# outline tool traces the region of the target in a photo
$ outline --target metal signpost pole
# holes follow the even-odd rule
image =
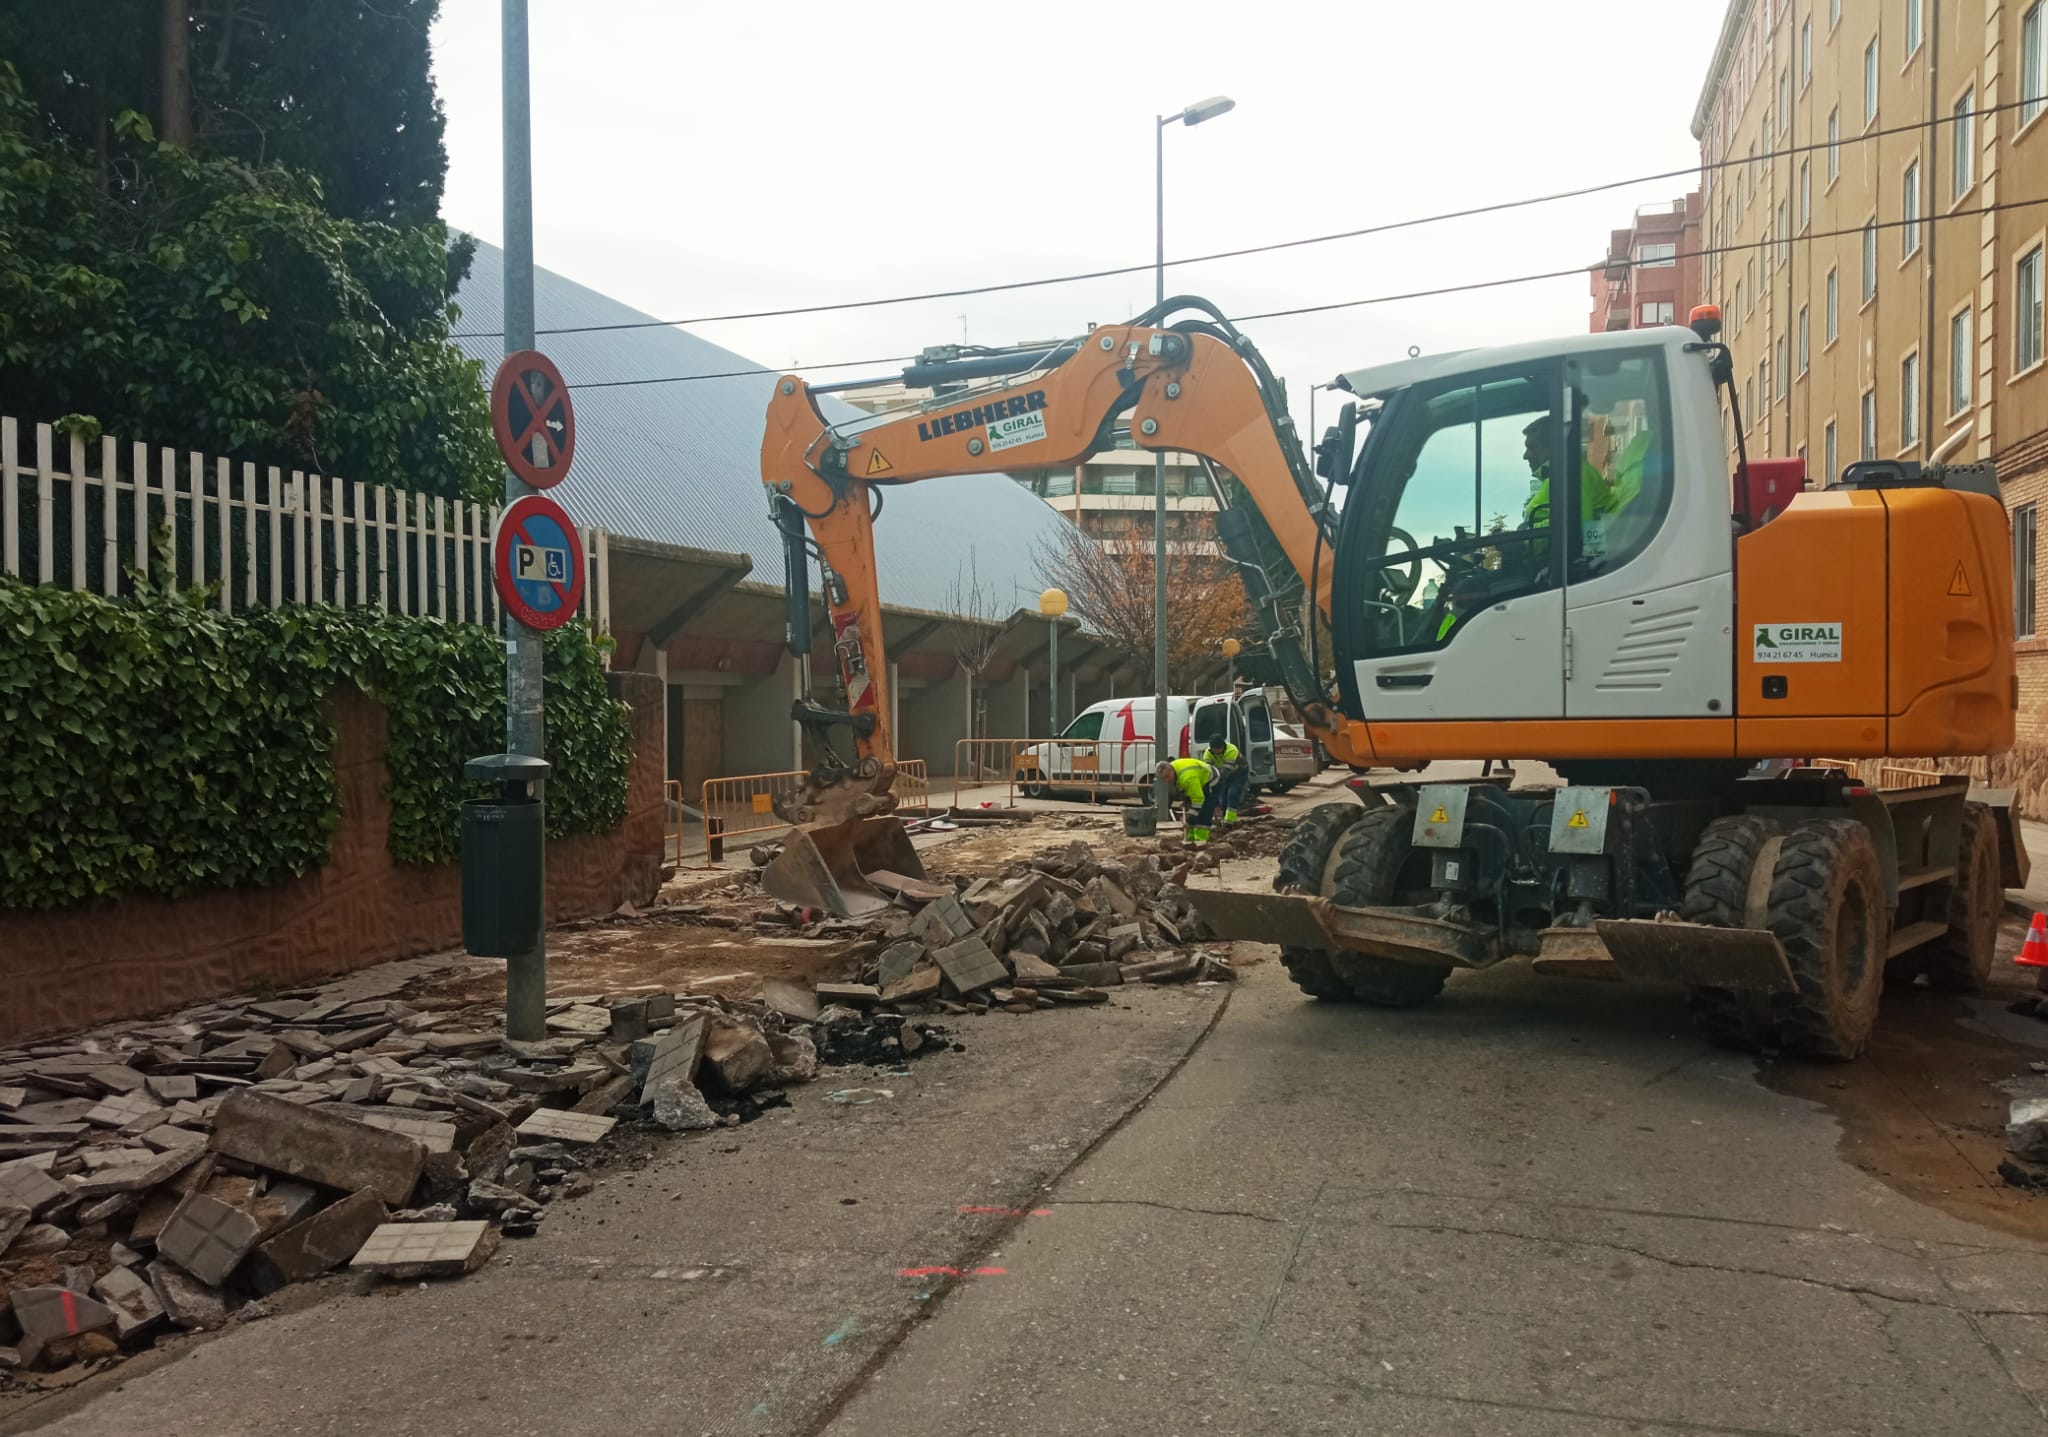
[[[502,78],[504,190],[504,343],[506,354],[531,349],[534,341],[533,255],[527,0],[502,0]],[[542,635],[506,613],[502,617],[507,651],[507,752],[541,757],[544,752]],[[546,956],[544,922],[532,951],[507,959],[506,1035],[517,1041],[538,1041],[545,1036]],[[507,468],[504,499],[509,504],[535,491]],[[545,803],[545,783],[534,783],[534,796]]]
[[[1168,734],[1167,543],[1166,467],[1163,451],[1155,451],[1154,559],[1155,563],[1155,616],[1154,681],[1155,693],[1154,766],[1173,756]],[[1163,176],[1164,131],[1167,125],[1181,116],[1156,116],[1155,131],[1155,303],[1164,301]],[[1162,823],[1169,817],[1173,791],[1169,785],[1153,782],[1153,795],[1158,817]]]

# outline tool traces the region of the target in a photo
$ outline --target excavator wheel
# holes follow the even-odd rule
[[[1309,812],[1296,825],[1280,856],[1275,884],[1278,892],[1329,893],[1335,856],[1342,837],[1368,813],[1357,802],[1322,804]],[[1280,958],[1293,983],[1310,996],[1327,1001],[1350,1001],[1352,992],[1331,966],[1331,956],[1325,949],[1283,945]]]
[[[1689,922],[1736,928],[1748,927],[1746,913],[1751,875],[1773,828],[1760,819],[1745,814],[1716,818],[1705,828],[1694,849],[1681,900],[1680,917]],[[1695,986],[1687,989],[1688,1004],[1699,1032],[1715,1045],[1751,1051],[1761,1045],[1771,1023],[1765,997],[1727,988]]]
[[[1328,892],[1336,903],[1352,906],[1384,905],[1396,901],[1406,876],[1410,888],[1418,876],[1426,881],[1427,873],[1403,872],[1413,866],[1413,810],[1399,806],[1368,812],[1347,831],[1337,849]],[[1450,965],[1416,964],[1358,952],[1340,951],[1326,955],[1331,967],[1358,1000],[1379,1007],[1412,1007],[1439,995],[1450,973]]]
[[[1922,971],[1932,987],[1953,990],[1971,990],[1982,987],[1990,975],[2004,903],[1997,833],[1993,813],[1981,804],[1965,805],[1959,838],[1957,868],[1946,915],[1949,932],[1920,950]]]
[[[1853,819],[1827,818],[1803,821],[1786,834],[1771,878],[1767,925],[1781,939],[1798,989],[1772,995],[1775,1049],[1792,1056],[1847,1061],[1862,1052],[1874,1025],[1882,991],[1890,928],[1890,916],[1876,844],[1867,828]]]

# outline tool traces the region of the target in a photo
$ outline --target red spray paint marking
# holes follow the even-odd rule
[[[64,1317],[67,1334],[78,1335],[80,1331],[74,1295],[68,1288],[60,1289],[60,1303]]]
[[[1048,1208],[1020,1209],[981,1205],[962,1205],[956,1210],[963,1215],[997,1215],[1009,1217],[1029,1216],[1036,1217],[1053,1215]]]

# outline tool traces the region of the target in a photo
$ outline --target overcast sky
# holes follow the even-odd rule
[[[1153,117],[1220,92],[1238,107],[1212,123],[1166,132],[1167,258],[1324,233],[1697,164],[1689,123],[1724,8],[1719,0],[1315,4],[992,4],[707,3],[701,0],[531,0],[536,263],[662,318],[858,299],[1150,262],[1153,255]],[[1670,201],[1692,186],[1673,179],[1581,199],[1272,254],[1168,269],[1168,291],[1202,294],[1233,316],[1591,264],[1636,205]],[[1126,317],[1153,299],[1150,273],[1005,294],[692,328],[770,367],[903,354],[963,337],[986,345],[1050,338]],[[1306,385],[1405,354],[1584,331],[1591,308],[1584,276],[1246,324],[1306,421]],[[451,162],[444,211],[450,223],[496,243],[502,236],[499,14],[497,0],[446,0],[433,38]]]

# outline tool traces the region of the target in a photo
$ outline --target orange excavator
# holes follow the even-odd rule
[[[1549,764],[1562,784],[1514,788],[1512,776],[1386,784],[1314,810],[1296,826],[1271,895],[1204,890],[1190,896],[1217,935],[1278,942],[1293,981],[1315,998],[1403,1007],[1435,997],[1451,973],[1524,956],[1551,974],[1677,979],[1709,1037],[1739,1046],[1846,1059],[1866,1042],[1886,979],[1967,987],[1987,975],[2004,889],[2026,879],[2008,796],[1929,770],[1921,787],[1872,790],[1843,770],[1858,757],[1993,755],[2011,746],[2016,705],[2007,518],[1988,466],[1864,462],[1808,488],[1802,460],[1750,459],[1717,311],[1666,327],[1413,358],[1337,378],[1351,398],[1310,458],[1297,438],[1277,380],[1249,340],[1205,300],[1180,296],[1122,324],[1051,345],[929,351],[902,379],[934,397],[898,413],[828,422],[804,380],[782,377],[768,409],[762,475],[785,546],[792,651],[809,652],[810,561],[818,560],[847,707],[796,706],[816,758],[787,818],[798,828],[765,877],[772,891],[844,913],[884,903],[866,873],[923,873],[893,806],[895,763],[872,529],[880,491],[898,484],[1071,465],[1129,435],[1138,446],[1197,455],[1217,482],[1218,535],[1244,581],[1289,697],[1333,758],[1360,771],[1515,753]],[[1786,754],[1828,755],[1832,766],[1757,767]]]

